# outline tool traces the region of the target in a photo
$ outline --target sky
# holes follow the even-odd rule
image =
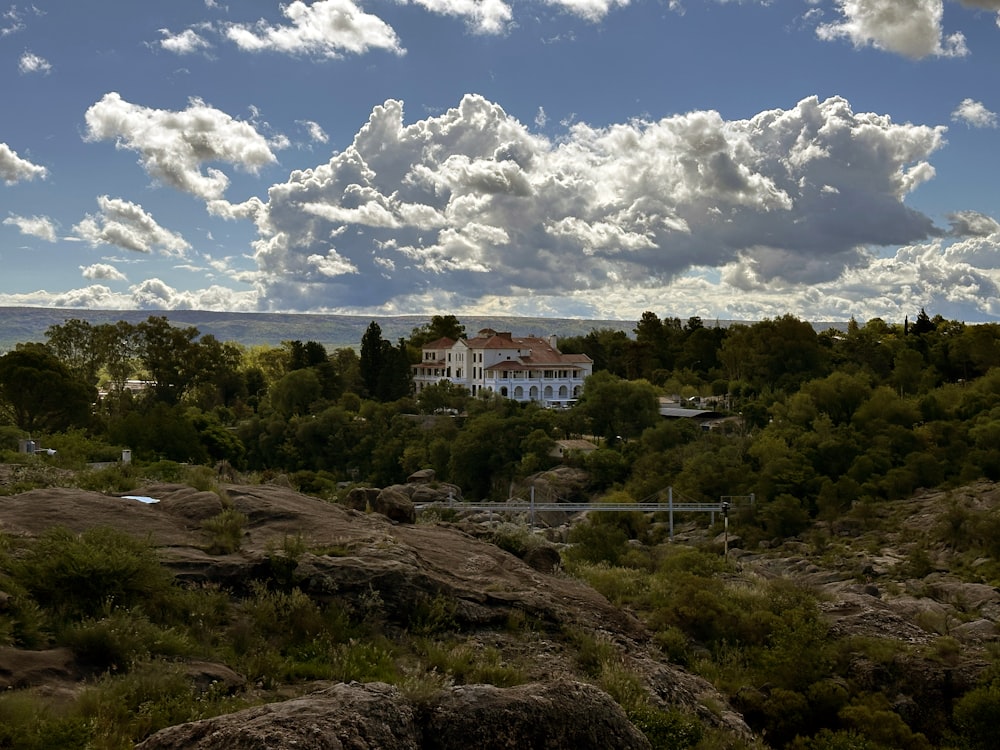
[[[1000,0],[292,0],[203,0],[70,2],[50,0],[4,5],[0,2],[0,305],[111,309],[315,312],[370,315],[469,314],[636,320],[645,310],[667,317],[753,321],[789,314],[811,321],[912,320],[920,310],[967,322],[1000,321]]]

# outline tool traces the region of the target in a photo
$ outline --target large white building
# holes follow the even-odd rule
[[[582,395],[584,380],[593,372],[593,361],[585,354],[562,354],[556,347],[556,337],[513,337],[510,332],[498,332],[484,328],[475,338],[454,340],[443,338],[423,346],[421,362],[413,367],[413,379],[417,393],[429,385],[446,381],[465,387],[473,396],[491,392],[519,402],[536,401],[548,406],[568,406]]]

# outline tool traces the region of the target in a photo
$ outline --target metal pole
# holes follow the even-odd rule
[[[673,500],[672,485],[668,489],[668,506],[669,528],[669,539],[672,543],[674,536]]]
[[[533,483],[530,489],[530,527],[533,531],[535,523],[535,488]]]
[[[722,510],[724,517],[724,556],[728,561],[728,520],[729,502],[722,502]]]

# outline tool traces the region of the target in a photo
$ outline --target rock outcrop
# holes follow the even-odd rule
[[[662,708],[678,708],[704,716],[707,722],[749,736],[749,730],[736,713],[707,711],[706,706],[726,706],[726,699],[707,682],[661,660],[641,622],[580,581],[544,571],[556,569],[556,557],[541,555],[532,565],[454,525],[398,523],[379,513],[357,511],[276,485],[229,485],[220,493],[198,491],[182,485],[157,484],[128,493],[158,500],[152,503],[73,489],[36,490],[0,499],[0,530],[18,536],[38,536],[57,524],[76,532],[105,525],[151,541],[163,562],[179,580],[195,586],[217,586],[241,596],[257,583],[294,586],[318,602],[337,602],[348,608],[375,606],[389,629],[409,630],[418,615],[444,604],[450,625],[475,647],[495,649],[526,666],[525,678],[537,681],[568,681],[580,675],[573,652],[559,636],[574,631],[613,645],[629,667],[646,676]],[[246,518],[238,550],[230,554],[210,554],[211,537],[202,525],[228,507]],[[508,623],[529,620],[533,626],[528,636],[508,632]],[[227,686],[239,684],[238,674],[223,680]],[[495,699],[521,695],[516,691],[497,693]],[[476,693],[486,699],[485,687]]]
[[[396,688],[383,683],[337,684],[293,700],[274,703],[211,719],[175,726],[159,731],[137,746],[137,750],[260,750],[290,746],[304,750],[487,750],[569,748],[576,750],[649,750],[649,742],[628,720],[621,708],[606,694],[591,685],[572,681],[528,684],[507,689],[486,685],[456,686],[424,700],[410,700]]]

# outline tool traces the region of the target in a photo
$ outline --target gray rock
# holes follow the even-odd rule
[[[649,742],[628,720],[621,708],[605,693],[592,685],[571,681],[560,681],[507,688],[479,685],[455,687],[415,704],[397,689],[383,683],[339,684],[296,699],[244,710],[236,713],[162,729],[137,746],[137,750],[251,750],[293,747],[303,750],[484,750],[571,748],[575,750],[649,750]]]

